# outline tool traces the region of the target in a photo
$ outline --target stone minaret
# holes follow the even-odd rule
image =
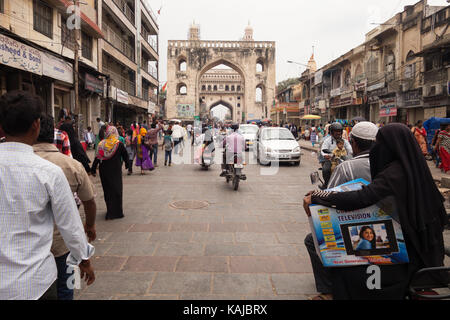
[[[196,41],[200,40],[200,26],[195,24],[195,21],[194,21],[189,29],[188,39],[191,41]]]
[[[254,41],[253,36],[253,32],[254,32],[252,27],[250,25],[250,21],[248,25],[245,29],[245,34],[243,40],[244,41]]]
[[[315,73],[317,69],[317,65],[314,58],[314,53],[313,53],[309,61],[308,62],[308,68],[310,71],[311,72]]]

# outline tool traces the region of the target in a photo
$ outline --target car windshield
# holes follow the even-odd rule
[[[262,139],[265,140],[295,140],[294,136],[292,134],[289,130],[285,129],[271,129],[267,130],[264,130],[262,135]]]
[[[243,134],[256,134],[260,128],[256,127],[250,126],[252,127],[241,127],[239,130],[240,133]]]

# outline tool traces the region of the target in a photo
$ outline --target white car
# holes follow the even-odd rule
[[[239,129],[239,133],[243,135],[245,139],[246,143],[246,151],[247,151],[256,143],[258,131],[259,131],[259,127],[256,125],[247,124],[249,125],[240,125]]]
[[[253,149],[258,162],[264,165],[270,164],[272,162],[293,162],[297,166],[299,166],[301,161],[301,148],[292,133],[287,128],[271,127],[266,128],[262,128],[258,135],[256,148]]]

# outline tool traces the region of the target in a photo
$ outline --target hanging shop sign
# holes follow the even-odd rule
[[[359,81],[356,83],[355,82],[354,89],[356,91],[364,91],[366,89],[367,85],[367,79]]]
[[[124,104],[128,104],[128,93],[119,89],[117,89],[117,101]]]
[[[340,95],[341,93],[341,88],[338,88],[331,90],[330,95],[331,97],[335,97]]]
[[[148,101],[148,113],[150,114],[154,114],[156,110],[156,104],[154,102],[150,101]]]
[[[324,71],[320,70],[316,72],[314,76],[315,82],[314,80],[314,85],[316,85],[322,83],[323,77],[323,72]]]
[[[381,99],[380,110],[380,117],[386,117],[397,116],[397,110],[396,99],[394,96],[393,98]]]
[[[403,95],[404,105],[406,107],[418,106],[422,105],[422,91],[421,89],[418,89],[410,91],[404,93]]]
[[[34,73],[39,75],[43,75],[43,61],[42,54],[40,51],[22,43],[0,34],[0,63],[1,63],[10,67]]]
[[[67,62],[62,59],[58,58],[46,53],[42,53],[43,63],[43,75],[58,80],[71,84],[73,84],[73,68],[71,64]]]
[[[99,79],[87,73],[85,75],[85,89],[89,91],[94,92],[98,94],[103,95],[104,89],[104,82]]]
[[[384,88],[386,85],[384,81],[379,83],[378,83],[374,85],[367,87],[367,91],[372,91]]]

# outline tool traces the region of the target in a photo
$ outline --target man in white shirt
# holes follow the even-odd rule
[[[52,244],[54,222],[60,232],[70,253],[67,259],[67,264],[80,267],[81,275],[90,286],[95,280],[95,275],[89,259],[94,255],[94,247],[88,243],[80,216],[68,182],[61,168],[34,154],[32,146],[36,141],[40,131],[40,110],[42,110],[42,103],[38,97],[22,91],[14,91],[6,94],[0,98],[0,126],[5,133],[7,142],[0,145],[0,284],[0,300],[21,300],[56,299],[56,288],[57,270],[54,258],[50,251]]]
[[[175,154],[179,154],[180,143],[182,142],[184,135],[184,131],[182,127],[179,123],[175,123],[173,127],[172,128],[172,136],[174,143],[174,150]]]

